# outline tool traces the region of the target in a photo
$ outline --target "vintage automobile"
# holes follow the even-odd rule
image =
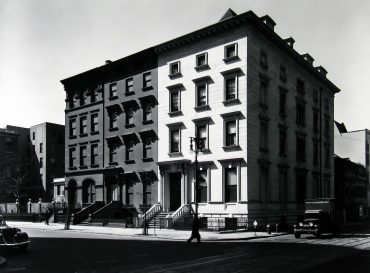
[[[16,228],[9,227],[6,223],[6,222],[3,216],[0,216],[0,247],[17,247],[21,250],[25,250],[28,248],[28,244],[30,243],[27,233],[21,231],[20,229]]]
[[[301,234],[312,234],[319,238],[325,233],[329,233],[335,236],[339,236],[339,226],[332,218],[329,213],[327,213],[321,210],[308,210],[305,214],[305,220],[301,221],[296,225],[294,225],[294,234],[296,238],[300,238]]]

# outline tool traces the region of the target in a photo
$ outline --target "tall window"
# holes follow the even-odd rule
[[[143,88],[147,88],[152,86],[151,77],[151,72],[146,72],[148,73],[144,73],[143,76]]]
[[[205,66],[208,64],[207,55],[207,53],[203,53],[196,56],[196,67],[200,67]]]
[[[87,147],[85,146],[80,146],[80,166],[86,166],[87,164]]]
[[[237,77],[235,76],[231,77],[229,77],[225,78],[225,98],[226,102],[228,100],[236,99],[237,97]]]
[[[300,135],[297,135],[296,140],[296,160],[299,162],[305,162],[305,151],[306,147],[305,142],[305,137]]]
[[[305,85],[304,81],[299,78],[297,78],[296,88],[298,93],[304,94],[305,92]]]
[[[149,181],[143,181],[143,204],[146,205],[150,205],[151,203],[151,185]]]
[[[201,145],[203,149],[208,149],[208,137],[207,128],[207,124],[200,124],[196,125],[196,136],[199,138],[203,138],[204,140]]]
[[[39,149],[40,153],[43,153],[43,143],[40,143]]]
[[[117,162],[117,146],[113,145],[109,147],[109,163],[113,163]]]
[[[318,132],[319,130],[319,112],[316,110],[314,110],[313,113],[313,130],[314,132]]]
[[[80,134],[87,134],[87,118],[88,117],[84,116],[80,118]]]
[[[134,92],[133,78],[128,78],[130,79],[126,79],[126,94],[130,94],[130,93]]]
[[[71,147],[69,150],[69,167],[72,168],[76,166],[76,149],[75,147]]]
[[[72,94],[68,96],[69,108],[73,108],[76,107],[76,102],[77,100],[75,95],[73,94]]]
[[[260,106],[264,108],[266,108],[268,105],[268,82],[264,79],[260,79]]]
[[[93,166],[98,164],[98,144],[92,144],[91,147],[91,165]]]
[[[109,87],[110,89],[110,97],[116,97],[117,95],[117,83],[111,83]]]
[[[287,141],[286,130],[284,129],[280,129],[279,132],[279,154],[284,156],[285,154],[286,156],[286,145]]]
[[[71,119],[69,123],[70,137],[76,136],[77,135],[76,128],[76,119]]]
[[[143,110],[143,120],[144,122],[152,120],[152,106],[148,103],[144,105]]]
[[[170,153],[175,153],[180,152],[180,129],[178,128],[174,128],[170,130]]]
[[[87,102],[87,97],[86,92],[81,92],[80,97],[80,104],[81,106],[86,104]]]
[[[94,203],[95,201],[95,187],[94,182],[90,181],[86,181],[83,185],[83,203]]]
[[[170,92],[170,112],[176,112],[180,111],[180,90],[174,90]]]
[[[260,63],[261,67],[266,68],[268,68],[268,58],[266,52],[262,51],[261,50],[260,57]]]
[[[118,117],[116,112],[112,112],[110,115],[110,124],[109,122],[110,127],[108,128],[113,129],[117,128],[117,119]]]
[[[260,124],[260,150],[267,152],[268,150],[268,122],[266,121],[261,121]]]
[[[233,44],[230,45],[226,46],[225,47],[224,58],[227,59],[234,58],[238,56],[237,47],[237,43]]]
[[[296,106],[296,121],[297,125],[301,126],[305,126],[305,104],[303,102],[297,101]]]
[[[196,197],[198,202],[207,202],[207,169],[200,169],[202,170],[198,170],[197,175],[198,173],[198,180],[197,178],[198,185]]]
[[[98,130],[98,114],[96,113],[94,114],[92,114],[91,117],[91,132],[97,132]]]
[[[35,140],[35,132],[33,132],[32,135],[32,139]]]
[[[286,68],[284,66],[280,65],[280,80],[285,81],[287,79],[286,72]]]
[[[196,96],[197,100],[196,101],[196,105],[197,107],[202,106],[208,105],[207,98],[207,83],[200,83],[196,85]]]
[[[133,159],[134,144],[132,140],[129,140],[128,142],[127,140],[126,147],[125,160],[128,161],[134,160]]]
[[[286,116],[286,93],[284,92],[280,92],[279,109],[279,114],[282,116]]]
[[[226,146],[238,145],[237,144],[237,121],[235,120],[230,120],[232,121],[227,121],[225,124],[225,142]]]
[[[134,123],[134,112],[132,108],[129,108],[126,112],[126,126],[129,125],[133,125]]]
[[[231,202],[237,202],[237,168],[235,167],[230,167],[232,168],[227,168],[223,169],[225,170],[225,201],[226,203]]]
[[[40,165],[39,163],[41,169],[42,167],[43,169],[43,159],[41,156],[39,161]]]
[[[130,182],[126,183],[126,204],[129,205],[133,205],[134,203],[133,197],[134,193],[133,189],[133,185],[132,181],[128,181]]]
[[[314,165],[318,165],[319,163],[319,141],[315,140],[313,142],[313,163]]]
[[[152,158],[152,150],[151,139],[147,137],[148,138],[144,138],[143,143],[143,158],[146,159]]]
[[[170,67],[170,71],[169,72],[170,76],[175,76],[181,73],[180,66],[180,62],[173,62],[175,63],[171,63],[169,67]]]
[[[91,103],[95,102],[97,101],[98,91],[96,90],[91,90],[90,93],[90,99]]]

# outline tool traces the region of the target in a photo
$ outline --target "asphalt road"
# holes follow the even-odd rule
[[[32,239],[32,243],[28,252],[20,252],[16,249],[10,250],[0,249],[0,256],[6,257],[8,264],[0,272],[41,272],[74,272],[78,273],[99,272],[109,273],[114,272],[240,272],[299,272],[304,273],[313,272],[317,273],[324,272],[370,272],[370,230],[364,230],[345,234],[340,238],[333,238],[329,237],[318,239],[311,236],[304,236],[298,240],[291,235],[237,242],[204,242],[199,245],[195,244],[188,245],[184,242],[135,240],[109,235],[98,235],[84,233],[63,231],[26,230]]]

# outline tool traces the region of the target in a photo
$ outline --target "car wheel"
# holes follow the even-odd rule
[[[300,233],[296,233],[294,234],[295,238],[300,238],[301,236],[301,234]]]

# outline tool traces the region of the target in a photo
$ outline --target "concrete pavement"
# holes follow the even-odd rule
[[[143,231],[141,228],[130,228],[93,226],[73,225],[70,226],[70,230],[64,230],[64,224],[56,223],[51,223],[45,226],[44,222],[23,222],[7,221],[8,225],[20,228],[48,230],[50,231],[55,230],[55,231],[76,232],[120,236],[144,240],[163,240],[184,241],[189,238],[191,231],[187,230],[159,229],[148,229],[148,235],[142,235]],[[234,232],[226,233],[222,233],[215,231],[206,231],[200,230],[202,241],[220,241],[243,240],[248,240],[283,235],[287,233],[275,233],[269,234],[266,232],[249,232],[241,230]]]

